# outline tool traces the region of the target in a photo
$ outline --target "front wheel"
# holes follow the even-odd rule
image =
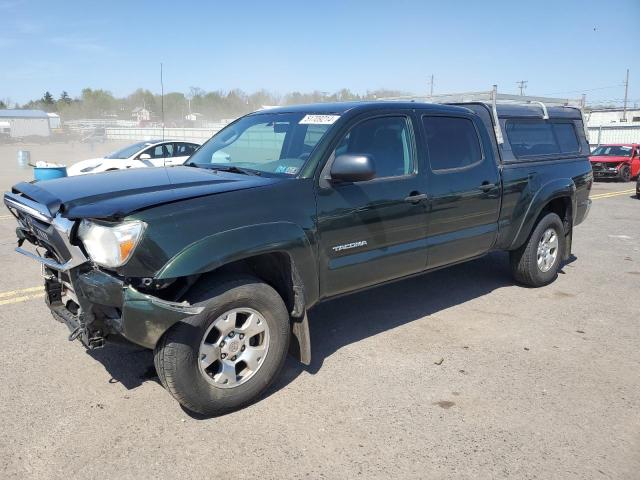
[[[510,252],[510,264],[513,276],[519,282],[525,285],[536,287],[544,286],[552,282],[557,276],[557,272],[564,254],[564,228],[563,223],[558,215],[554,213],[548,213],[540,220],[526,243],[518,249]]]
[[[629,182],[631,179],[631,171],[629,166],[625,165],[620,169],[619,176],[619,180],[622,182]]]
[[[204,305],[204,311],[175,325],[165,333],[155,349],[154,360],[161,382],[178,402],[191,411],[210,416],[217,415],[240,408],[256,399],[272,382],[284,363],[288,349],[290,335],[289,316],[283,301],[276,291],[268,285],[251,276],[206,283],[197,287],[190,297],[197,305]]]

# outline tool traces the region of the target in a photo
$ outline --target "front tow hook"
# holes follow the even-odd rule
[[[93,349],[103,348],[105,344],[105,338],[100,334],[102,333],[98,331],[96,335],[90,338],[86,338],[88,337],[86,329],[81,326],[77,326],[71,333],[68,337],[68,341],[74,341],[80,337],[82,343],[86,345],[89,350],[95,350]]]
[[[80,326],[78,326],[69,334],[68,339],[69,341],[73,341],[77,339],[83,332],[84,329]]]

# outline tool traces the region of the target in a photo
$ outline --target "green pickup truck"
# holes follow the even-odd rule
[[[78,339],[89,349],[102,347],[110,337],[119,337],[152,350],[161,384],[188,410],[215,416],[253,402],[276,377],[289,351],[308,364],[312,352],[306,313],[320,301],[482,256],[494,250],[508,251],[515,281],[536,288],[553,281],[562,262],[569,257],[574,229],[588,214],[593,178],[581,112],[576,108],[474,103],[452,105],[382,101],[284,107],[252,113],[230,124],[201,146],[182,166],[119,171],[15,185],[3,200],[17,221],[18,252],[42,264],[47,304],[55,318],[69,326],[71,340]]]

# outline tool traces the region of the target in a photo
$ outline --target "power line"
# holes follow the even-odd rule
[[[618,85],[613,85],[609,86],[592,88],[588,89],[583,89],[559,92],[545,93],[541,95],[553,95],[569,93],[578,93],[594,91],[614,88],[618,88],[625,84],[616,84]]]

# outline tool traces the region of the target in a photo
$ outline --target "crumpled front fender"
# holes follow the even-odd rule
[[[135,343],[148,348],[154,348],[158,340],[171,326],[187,317],[201,313],[204,307],[200,306],[193,306],[185,302],[181,303],[167,301],[139,292],[132,287],[127,287],[124,292],[124,298],[121,322],[121,329],[120,334],[127,339]]]

